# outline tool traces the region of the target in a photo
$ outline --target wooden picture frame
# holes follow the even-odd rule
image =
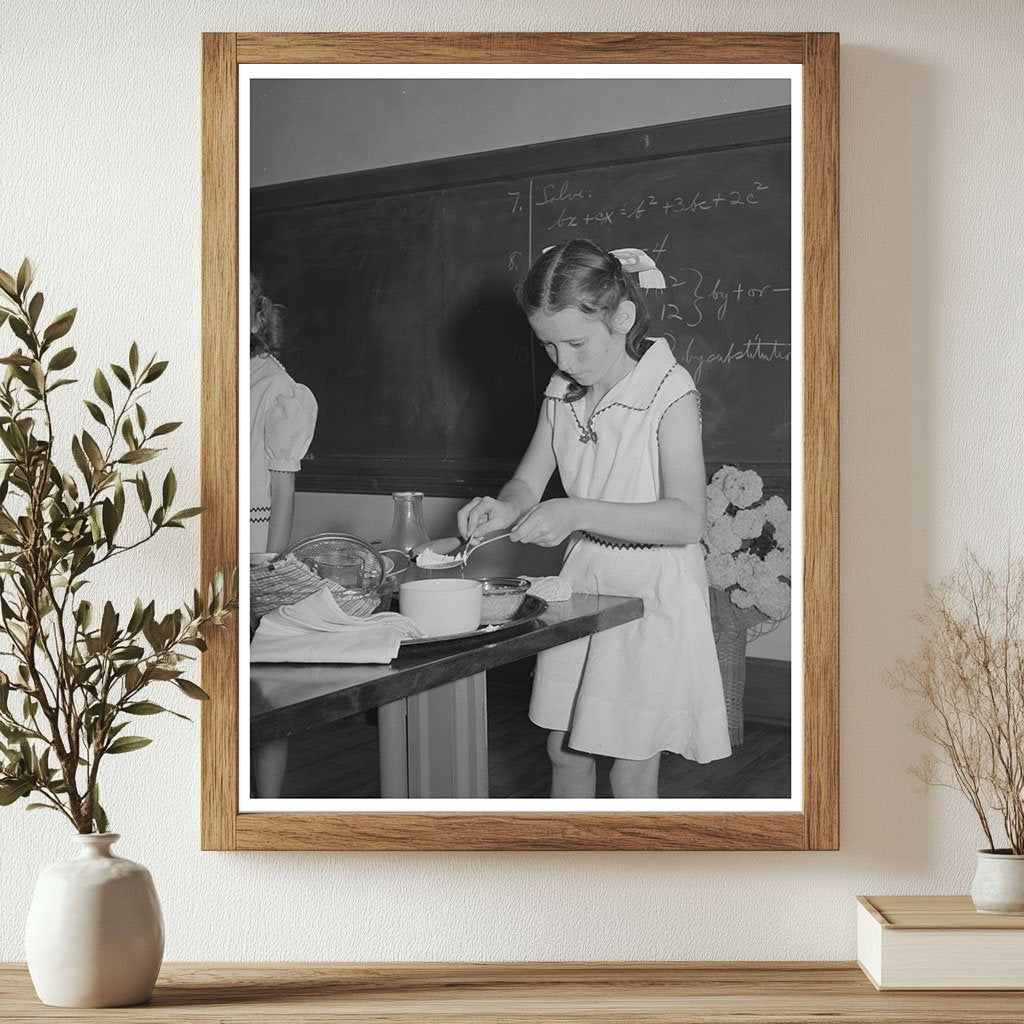
[[[202,848],[221,850],[835,850],[839,842],[839,704],[838,181],[838,35],[830,33],[626,34],[275,34],[205,33],[202,45],[203,220],[202,313],[203,358],[202,417],[202,572],[208,579],[216,567],[238,564],[238,67],[243,64],[460,64],[798,64],[802,66],[803,154],[803,538],[803,639],[802,808],[799,812],[685,813],[419,813],[317,813],[247,812],[239,811],[239,642],[232,630],[214,637],[204,658],[203,684],[212,696],[202,715]]]

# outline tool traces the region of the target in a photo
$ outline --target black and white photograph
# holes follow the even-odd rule
[[[799,70],[788,66],[466,67],[268,66],[251,66],[239,84],[239,335],[248,280],[249,354],[239,340],[239,532],[250,544],[240,620],[240,810],[781,811],[801,809],[802,186]]]

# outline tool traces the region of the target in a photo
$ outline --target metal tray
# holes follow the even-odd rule
[[[473,631],[442,636],[402,640],[397,657],[411,656],[417,654],[439,654],[483,645],[498,639],[504,639],[528,631],[532,623],[548,609],[547,601],[528,594],[515,616],[506,622],[489,627],[483,626]]]

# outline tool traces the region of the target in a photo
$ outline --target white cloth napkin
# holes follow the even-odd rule
[[[531,585],[527,593],[548,602],[557,602],[570,600],[572,593],[571,585],[565,580],[557,576],[533,577],[524,575],[519,578],[530,581]]]
[[[358,618],[341,610],[328,588],[324,588],[296,603],[270,612],[263,617],[250,644],[250,661],[255,663],[274,662],[329,663],[389,663],[397,655],[402,639],[423,637],[423,631],[407,617],[389,612]]]

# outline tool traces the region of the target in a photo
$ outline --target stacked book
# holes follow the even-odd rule
[[[858,963],[877,989],[1024,989],[1024,915],[998,915],[977,913],[969,896],[858,896],[857,921]]]

